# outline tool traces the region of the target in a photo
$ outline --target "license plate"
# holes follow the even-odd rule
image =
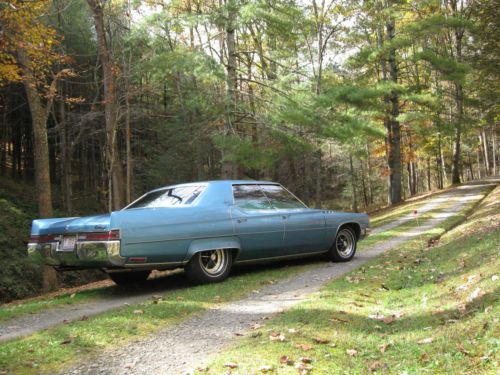
[[[75,247],[76,241],[76,236],[65,236],[62,238],[61,247],[60,251],[73,251]]]

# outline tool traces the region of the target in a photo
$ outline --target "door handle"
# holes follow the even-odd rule
[[[237,219],[237,223],[242,223],[247,221],[247,219],[245,218],[239,218],[241,219]]]

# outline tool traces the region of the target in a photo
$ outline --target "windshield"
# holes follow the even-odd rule
[[[205,186],[190,185],[188,186],[181,186],[163,189],[151,192],[147,194],[126,208],[126,209],[139,208],[150,208],[167,207],[187,205],[193,202],[201,193],[205,188]]]

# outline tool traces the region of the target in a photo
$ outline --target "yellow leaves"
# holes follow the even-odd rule
[[[42,80],[51,67],[55,62],[60,60],[60,54],[56,52],[54,47],[58,44],[58,39],[56,31],[43,23],[41,19],[50,9],[51,2],[47,0],[43,0],[32,2],[28,2],[16,0],[11,0],[8,7],[4,7],[0,13],[0,23],[2,26],[2,32],[0,35],[0,82],[9,82],[22,80],[22,70],[17,57],[20,50],[27,56],[26,61],[30,61],[26,68],[30,70],[36,79]]]

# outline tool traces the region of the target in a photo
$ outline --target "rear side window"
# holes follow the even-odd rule
[[[236,207],[237,206],[244,209],[258,210],[261,209],[273,209],[269,201],[264,194],[258,185],[233,185],[233,194]]]
[[[187,205],[191,203],[202,193],[206,186],[198,186],[190,185],[188,186],[181,186],[159,190],[147,194],[139,200],[127,207],[127,209],[136,208],[150,208],[167,207]]]
[[[270,201],[273,207],[277,209],[300,209],[307,207],[294,196],[280,185],[260,185],[261,189]]]

